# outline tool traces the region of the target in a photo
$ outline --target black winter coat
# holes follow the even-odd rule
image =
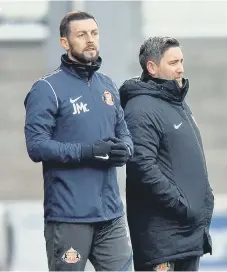
[[[120,89],[121,102],[125,113],[125,119],[132,136],[134,145],[134,157],[127,165],[127,179],[126,192],[128,221],[134,254],[135,269],[145,270],[147,266],[192,256],[199,256],[212,251],[209,230],[213,211],[214,201],[212,190],[209,184],[206,165],[200,132],[189,107],[184,100],[189,86],[188,80],[183,80],[183,86],[180,90],[175,80],[160,80],[135,78],[125,82]]]

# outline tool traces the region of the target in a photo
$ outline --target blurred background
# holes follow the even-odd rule
[[[0,148],[1,152],[0,169],[0,270],[47,270],[45,247],[43,233],[43,187],[41,165],[32,163],[27,156],[23,132],[25,112],[23,102],[34,81],[46,73],[58,67],[62,50],[59,43],[59,27],[60,21],[66,13],[72,10],[84,10],[90,12],[96,17],[100,30],[100,54],[104,60],[101,71],[113,78],[119,87],[124,80],[134,76],[140,75],[141,71],[138,60],[139,47],[145,38],[156,35],[173,36],[179,40],[183,48],[185,60],[185,75],[190,81],[190,88],[187,99],[192,109],[203,138],[210,179],[215,195],[215,214],[211,229],[214,251],[212,256],[206,256],[202,259],[201,270],[227,270],[227,136],[226,120],[227,116],[227,92],[225,79],[227,74],[227,1],[65,1],[22,1],[0,0],[0,132]],[[125,169],[121,168],[118,172],[121,192],[124,201],[125,179]],[[91,270],[92,266],[88,263],[87,269]]]

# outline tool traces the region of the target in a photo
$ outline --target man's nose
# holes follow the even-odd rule
[[[184,68],[183,63],[180,63],[177,70],[178,73],[184,73]]]
[[[94,38],[92,34],[91,36],[90,32],[87,36],[87,42],[90,43],[94,43]]]

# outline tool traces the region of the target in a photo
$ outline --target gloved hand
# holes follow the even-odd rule
[[[110,162],[112,166],[120,167],[126,164],[131,155],[130,149],[124,142],[119,139],[115,138],[111,138],[110,140],[114,143],[111,147],[110,154]]]
[[[111,146],[114,144],[106,139],[98,141],[97,142],[91,145],[83,146],[81,148],[81,158],[82,160],[87,159],[91,159],[103,161],[107,161],[109,159],[109,155],[111,150]]]

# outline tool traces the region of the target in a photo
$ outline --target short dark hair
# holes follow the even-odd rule
[[[94,17],[90,14],[86,12],[82,11],[74,11],[67,13],[63,19],[61,20],[60,27],[60,37],[68,37],[70,34],[70,22],[75,20],[79,20],[92,19],[95,21],[96,21]]]
[[[148,61],[151,60],[155,62],[155,63],[159,63],[164,54],[169,48],[174,47],[179,47],[180,45],[179,41],[176,39],[172,37],[158,36],[154,36],[156,37],[151,37],[149,38],[141,45],[139,55],[139,61],[142,68],[145,72],[147,70],[146,66]]]

